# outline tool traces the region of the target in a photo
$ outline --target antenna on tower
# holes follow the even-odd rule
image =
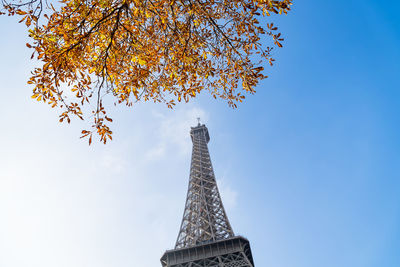
[[[198,122],[198,126],[200,126],[200,117],[197,118]]]

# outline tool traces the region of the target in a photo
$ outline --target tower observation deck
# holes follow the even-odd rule
[[[166,251],[161,259],[162,267],[254,267],[254,264],[249,242],[246,238],[239,236],[235,236],[224,209],[218,189],[207,145],[210,139],[207,127],[199,123],[196,127],[192,127],[190,133],[193,145],[189,183],[185,207],[182,221],[177,240],[175,245],[175,249]]]

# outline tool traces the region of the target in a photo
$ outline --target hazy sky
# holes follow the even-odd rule
[[[234,231],[250,239],[256,267],[399,267],[400,262],[400,25],[398,1],[359,0],[355,1],[307,1],[296,1],[292,13],[276,20],[285,38],[284,47],[276,53],[277,65],[267,69],[269,77],[259,85],[257,94],[249,97],[237,110],[230,109],[224,102],[214,100],[205,94],[188,104],[180,104],[173,112],[162,105],[141,104],[132,108],[112,107],[114,140],[105,146],[96,142],[89,147],[86,141],[78,138],[80,130],[91,122],[74,122],[70,125],[59,124],[57,114],[46,105],[30,100],[31,88],[25,83],[35,62],[29,60],[31,52],[26,46],[26,31],[14,18],[0,17],[0,195],[0,267],[157,267],[164,250],[173,248],[181,221],[188,182],[191,148],[189,131],[199,115],[209,128],[211,138],[209,148],[222,197]]]

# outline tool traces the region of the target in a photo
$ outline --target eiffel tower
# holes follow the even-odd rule
[[[161,258],[162,267],[254,267],[249,241],[245,238],[241,236],[235,236],[224,209],[218,189],[207,145],[210,139],[207,127],[199,122],[196,127],[192,127],[190,133],[193,145],[188,192],[182,222],[174,250],[167,250]]]

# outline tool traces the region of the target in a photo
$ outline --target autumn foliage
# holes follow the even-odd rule
[[[245,93],[254,93],[256,85],[266,77],[263,73],[263,63],[273,64],[274,59],[270,56],[274,46],[281,47],[283,38],[272,23],[258,21],[269,15],[285,13],[290,10],[291,0],[274,1],[270,0],[72,0],[63,0],[55,7],[50,3],[34,0],[26,3],[14,2],[2,2],[4,6],[3,13],[11,15],[18,14],[29,28],[29,34],[33,41],[26,45],[34,50],[32,57],[36,57],[41,63],[41,67],[34,69],[28,83],[34,85],[32,98],[61,109],[60,120],[69,122],[74,115],[80,119],[93,118],[92,129],[82,131],[82,137],[88,137],[91,144],[93,134],[97,133],[104,144],[113,135],[107,123],[113,121],[107,115],[103,102],[106,96],[114,96],[114,102],[130,105],[138,101],[164,102],[168,107],[173,107],[177,101],[187,101],[206,89],[214,98],[222,98],[233,108],[245,98]],[[270,43],[263,45],[260,39],[262,35],[270,36]]]

